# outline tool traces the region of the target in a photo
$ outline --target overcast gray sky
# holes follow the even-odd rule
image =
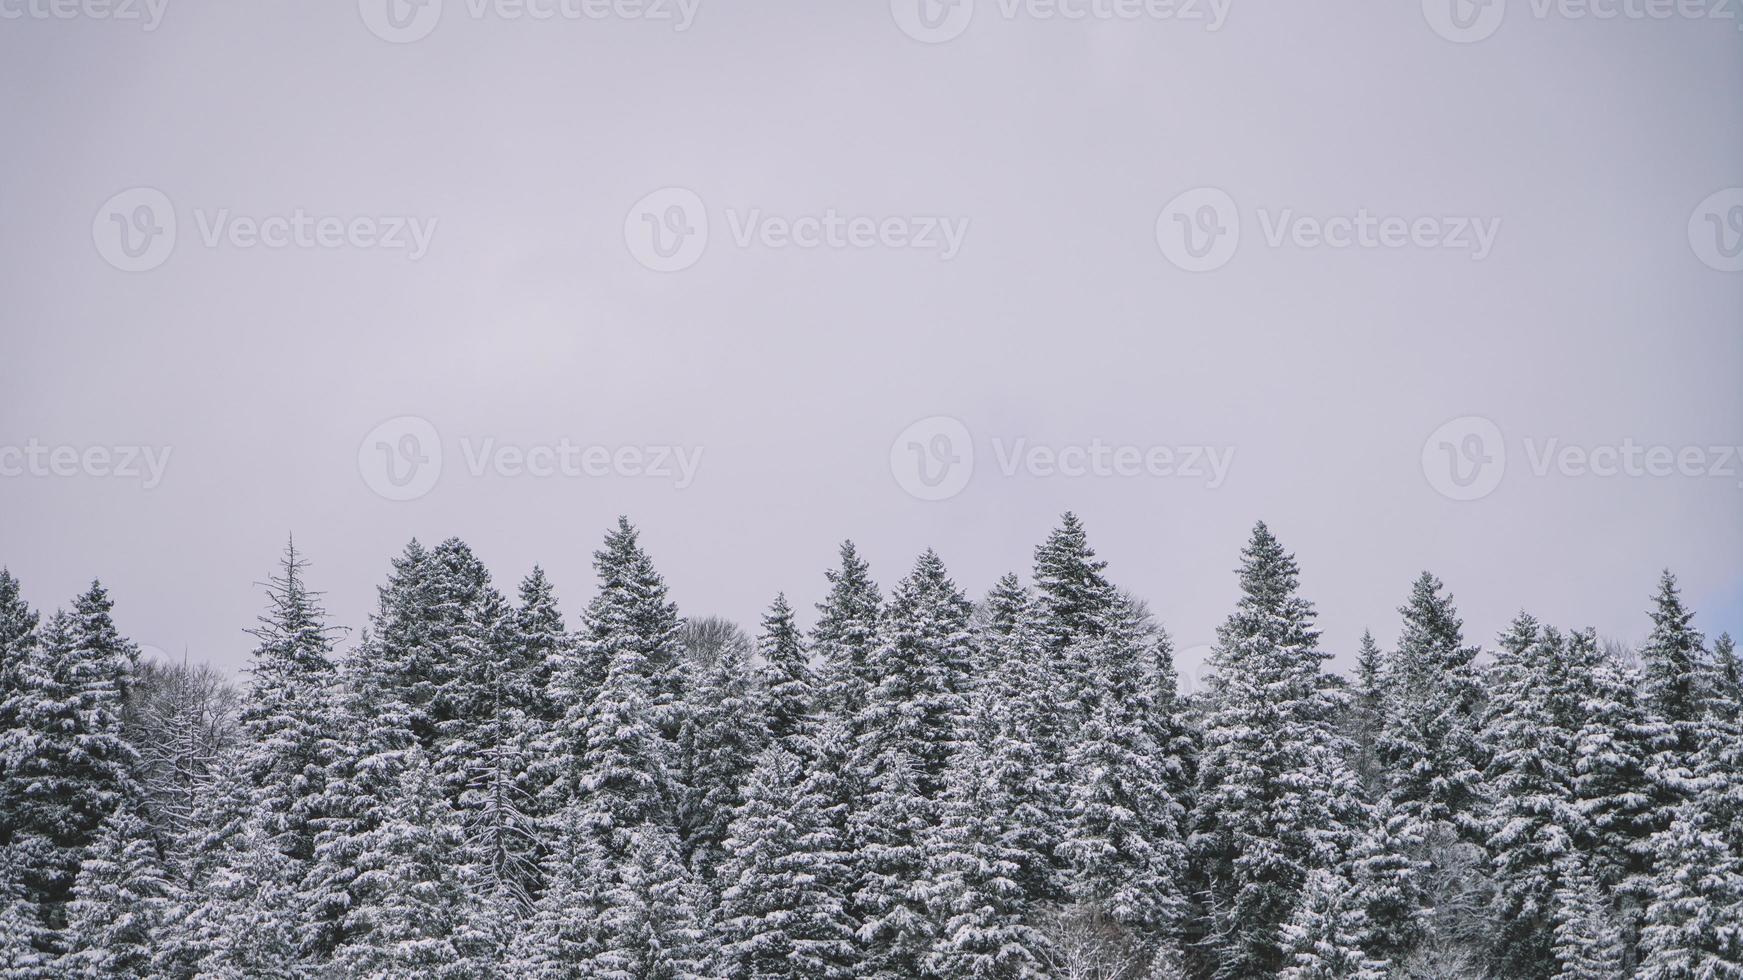
[[[499,0],[223,3],[199,0],[0,0],[0,560],[50,609],[97,575],[114,591],[120,625],[142,644],[238,667],[283,538],[294,531],[339,623],[362,626],[392,557],[409,538],[464,537],[510,589],[535,561],[551,572],[573,620],[593,586],[589,556],[617,513],[631,514],[684,611],[753,622],[778,589],[810,611],[840,538],[857,540],[887,588],[930,545],[975,596],[1029,556],[1062,510],[1078,511],[1116,581],[1148,599],[1183,648],[1207,643],[1234,599],[1237,550],[1260,517],[1294,550],[1340,666],[1365,625],[1390,644],[1412,576],[1432,568],[1457,595],[1472,638],[1488,643],[1516,611],[1637,641],[1658,568],[1676,568],[1706,630],[1743,628],[1743,460],[1743,229],[1743,37],[1735,4],[1548,6],[1546,0],[1292,3],[1002,0],[839,3]]]

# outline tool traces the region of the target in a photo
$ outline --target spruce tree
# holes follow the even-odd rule
[[[1064,513],[1059,525],[1035,551],[1034,570],[1044,647],[1052,670],[1058,674],[1071,726],[1082,723],[1095,692],[1087,680],[1094,672],[1086,644],[1100,635],[1119,594],[1102,574],[1107,563],[1097,559],[1080,521],[1072,512]]]
[[[611,861],[608,873],[602,876],[597,907],[581,910],[596,951],[582,966],[580,976],[631,977],[641,980],[688,980],[705,975],[707,923],[704,891],[683,864],[675,836],[660,826],[640,826],[626,832],[626,858]]]
[[[645,678],[648,702],[658,729],[668,741],[675,741],[682,719],[681,633],[684,625],[675,605],[668,599],[666,585],[639,543],[639,532],[622,516],[616,528],[607,535],[602,549],[594,554],[594,566],[600,580],[600,589],[584,613],[582,635],[587,658],[610,667],[634,662],[639,673]]]
[[[1138,621],[1130,609],[1115,605],[1098,637],[1084,642],[1097,671],[1092,679],[1099,695],[1070,752],[1066,769],[1070,776],[1062,841],[1055,850],[1066,865],[1067,895],[1100,919],[1145,941],[1178,921],[1184,906],[1177,884],[1184,861],[1179,807],[1167,794],[1167,780],[1147,723],[1154,709]]]
[[[180,901],[166,875],[150,825],[136,811],[134,801],[124,799],[102,823],[81,864],[65,912],[64,953],[57,962],[57,970],[67,976],[99,978],[158,976],[167,927]]]
[[[247,976],[289,980],[306,970],[296,926],[301,909],[295,889],[303,869],[283,851],[261,814],[251,819],[223,844],[221,853],[212,855],[217,865],[183,919],[174,925],[175,945],[192,956],[192,972],[200,976]]]
[[[1623,938],[1608,900],[1575,851],[1564,859],[1554,900],[1552,948],[1557,980],[1622,980],[1626,977]]]
[[[1476,650],[1463,644],[1461,620],[1440,581],[1425,571],[1416,581],[1409,601],[1401,609],[1403,628],[1398,647],[1385,676],[1380,730],[1376,747],[1387,778],[1389,798],[1396,809],[1425,829],[1439,822],[1470,829],[1480,796],[1479,754],[1476,745],[1480,687],[1472,665]]]
[[[39,905],[51,926],[58,923],[58,907],[67,900],[85,847],[94,840],[99,826],[125,799],[136,795],[132,774],[138,756],[124,736],[122,719],[138,650],[115,630],[110,614],[112,604],[100,584],[95,584],[75,601],[73,612],[58,612],[42,629],[41,638],[20,666],[20,694],[13,699],[14,727],[5,732],[5,798],[11,842],[31,901]]]
[[[681,741],[681,803],[678,820],[692,867],[707,881],[724,855],[722,850],[733,814],[743,799],[744,784],[760,753],[770,741],[766,721],[755,692],[750,668],[735,648],[724,648],[689,692]]]
[[[935,801],[942,789],[942,778],[955,742],[962,737],[971,680],[972,636],[969,629],[972,606],[952,582],[940,558],[930,549],[918,559],[912,572],[895,588],[884,616],[879,642],[870,655],[867,672],[873,683],[855,726],[865,758],[875,758],[892,748],[898,750],[915,769],[919,790],[926,799]]]
[[[851,882],[844,844],[827,819],[818,785],[805,777],[797,757],[778,745],[763,752],[749,778],[742,803],[736,808],[724,846],[727,856],[717,878],[721,888],[713,940],[713,975],[736,980],[755,978],[847,978],[853,976],[857,953],[852,922],[846,910],[846,891]]]
[[[882,597],[865,561],[860,558],[851,540],[840,545],[840,569],[825,572],[830,588],[826,599],[818,605],[819,617],[812,633],[811,648],[820,662],[820,707],[824,712],[851,723],[863,709],[873,681],[869,664],[877,639],[882,610]]]
[[[1714,642],[1712,654],[1711,687],[1710,696],[1721,705],[1721,713],[1728,714],[1732,721],[1743,721],[1743,663],[1736,652],[1733,638],[1727,632],[1721,634]]]
[[[1037,859],[1017,822],[1007,788],[1011,782],[1009,742],[991,723],[984,729],[993,732],[991,746],[969,740],[951,763],[938,825],[927,840],[925,898],[936,939],[924,962],[930,976],[956,978],[1037,978],[1046,976],[1051,951],[1044,935],[1033,925],[1037,908],[1024,884],[1025,873]],[[991,699],[983,695],[979,700],[983,709]]]
[[[0,847],[9,842],[13,825],[12,804],[5,794],[13,787],[6,776],[8,764],[6,745],[16,736],[11,733],[21,724],[22,699],[28,696],[25,686],[26,662],[37,646],[38,614],[23,601],[18,580],[6,569],[0,567],[0,818]]]
[[[805,743],[813,725],[813,708],[816,697],[815,681],[792,610],[785,595],[777,596],[763,620],[757,647],[761,662],[757,667],[762,693],[762,710],[769,738],[800,758],[806,755]]]
[[[1284,967],[1280,930],[1298,904],[1310,872],[1339,866],[1354,846],[1362,815],[1354,776],[1345,767],[1346,747],[1334,727],[1340,699],[1321,666],[1329,656],[1319,649],[1312,605],[1297,594],[1298,565],[1262,522],[1243,551],[1238,608],[1220,628],[1213,656],[1191,845],[1193,859],[1206,883],[1196,950],[1205,974],[1221,978],[1270,976]]]
[[[1639,654],[1643,674],[1641,692],[1645,705],[1670,725],[1673,742],[1667,749],[1669,755],[1660,765],[1679,768],[1696,749],[1706,693],[1704,637],[1692,624],[1694,613],[1683,604],[1675,576],[1666,570],[1662,573],[1650,615],[1653,627]]]
[[[452,938],[460,922],[462,894],[456,871],[461,842],[452,812],[445,801],[435,772],[420,750],[413,750],[405,760],[398,783],[381,822],[357,839],[355,875],[351,883],[352,902],[345,915],[346,938],[334,952],[333,966],[350,976],[402,976],[438,972],[455,964],[459,958]]]
[[[1349,710],[1349,734],[1355,748],[1353,766],[1372,796],[1383,792],[1386,774],[1379,757],[1379,747],[1384,718],[1386,657],[1369,631],[1364,630],[1359,642],[1354,682]]]
[[[1035,603],[1013,574],[1001,578],[987,597],[977,639],[983,675],[971,713],[970,736],[981,744],[981,756],[1009,818],[1007,844],[1017,852],[1017,879],[1030,906],[1063,897],[1058,846],[1064,838],[1067,800],[1061,789],[1071,783],[1057,687],[1044,650]],[[1171,759],[1164,754],[1155,761],[1166,768]]]
[[[1283,969],[1277,974],[1278,980],[1381,980],[1386,974],[1383,964],[1368,957],[1360,944],[1368,928],[1364,911],[1350,899],[1352,884],[1331,870],[1317,869],[1309,873],[1303,885],[1298,906],[1281,930]]]
[[[244,766],[265,822],[264,829],[291,860],[306,862],[312,858],[315,814],[309,807],[320,798],[322,775],[329,760],[321,752],[322,739],[329,736],[328,689],[337,677],[331,647],[338,630],[329,625],[318,593],[309,589],[306,580],[307,561],[297,552],[293,541],[288,543],[278,571],[266,584],[269,607],[251,633],[258,641],[248,669],[250,681],[238,719],[247,741]]]
[[[1486,819],[1487,839],[1499,888],[1496,897],[1494,951],[1495,967],[1505,975],[1548,975],[1554,968],[1552,944],[1554,895],[1560,884],[1560,859],[1572,850],[1583,829],[1574,798],[1574,710],[1569,685],[1580,637],[1569,638],[1551,627],[1536,632],[1536,640],[1524,648],[1506,643],[1496,666],[1497,683],[1483,737],[1491,759],[1485,778],[1495,793]],[[1511,632],[1520,637],[1535,624],[1517,620]]]

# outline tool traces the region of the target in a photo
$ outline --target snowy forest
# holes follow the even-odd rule
[[[1239,599],[1220,627],[1201,691],[1181,693],[1166,629],[1111,578],[1070,513],[1036,550],[1028,581],[1009,574],[975,602],[930,551],[887,588],[847,542],[813,614],[776,595],[755,628],[682,616],[631,523],[621,519],[595,554],[595,590],[571,617],[539,568],[505,591],[461,540],[409,545],[393,560],[375,612],[342,657],[311,564],[292,544],[269,579],[246,676],[144,659],[112,622],[112,599],[99,583],[52,616],[27,607],[15,577],[0,571],[0,977],[1067,978],[1743,978],[1743,684],[1730,636],[1705,637],[1668,571],[1643,602],[1651,632],[1636,650],[1522,614],[1493,642],[1465,635],[1452,594],[1432,573],[1400,586],[1402,631],[1391,644],[1364,635],[1350,677],[1333,674],[1292,554],[1260,523],[1238,554]]]

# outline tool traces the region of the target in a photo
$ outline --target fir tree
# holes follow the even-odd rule
[[[1179,919],[1183,904],[1175,885],[1185,858],[1178,821],[1182,810],[1166,793],[1167,780],[1158,764],[1159,753],[1145,724],[1153,711],[1138,623],[1129,609],[1110,609],[1102,633],[1086,643],[1097,670],[1093,681],[1100,694],[1070,753],[1066,771],[1071,774],[1063,839],[1056,850],[1067,866],[1067,891],[1073,900],[1091,909],[1108,922],[1148,937]]]
[[[1593,877],[1585,870],[1576,853],[1565,860],[1556,892],[1552,946],[1558,980],[1622,980],[1626,976],[1622,936],[1608,903]]]
[[[718,876],[721,892],[714,934],[714,974],[726,978],[851,978],[857,953],[845,892],[851,881],[843,843],[826,818],[817,785],[803,775],[796,757],[777,745],[761,755],[748,781],[743,802],[735,811],[724,846],[727,856]]]
[[[805,741],[813,725],[813,704],[816,698],[815,683],[791,607],[782,593],[777,597],[763,620],[758,650],[761,661],[758,670],[761,682],[763,711],[769,739],[801,758],[805,756]]]
[[[1469,829],[1480,794],[1476,732],[1480,689],[1472,664],[1476,650],[1463,645],[1462,626],[1450,595],[1443,594],[1441,581],[1425,571],[1415,582],[1409,602],[1401,608],[1404,624],[1397,651],[1386,673],[1381,727],[1376,747],[1388,777],[1388,796],[1396,809],[1425,828],[1438,821]]]
[[[1684,606],[1675,576],[1667,570],[1662,573],[1650,615],[1654,627],[1638,653],[1643,671],[1641,693],[1646,706],[1670,724],[1674,743],[1668,748],[1671,755],[1663,764],[1675,767],[1684,763],[1697,746],[1706,693],[1703,682],[1705,671],[1704,636],[1691,624],[1695,614]]]
[[[1035,551],[1034,580],[1038,594],[1042,640],[1052,668],[1058,675],[1066,709],[1073,725],[1083,722],[1096,691],[1087,681],[1094,668],[1085,644],[1099,636],[1119,595],[1103,575],[1106,563],[1097,559],[1078,517],[1067,511],[1044,543]]]
[[[1404,962],[1411,950],[1421,942],[1425,932],[1420,910],[1425,903],[1424,880],[1427,862],[1415,856],[1421,849],[1409,835],[1410,819],[1397,813],[1383,799],[1373,807],[1371,820],[1349,861],[1354,900],[1365,916],[1366,930],[1361,938],[1363,951],[1375,959],[1395,966]]]
[[[874,682],[856,724],[866,758],[875,758],[893,747],[915,766],[920,793],[931,801],[941,793],[943,773],[956,740],[962,737],[969,690],[971,686],[972,638],[969,629],[972,606],[950,579],[937,554],[927,550],[891,596],[878,643],[868,663],[868,673]]]
[[[167,926],[179,901],[168,880],[149,824],[136,813],[132,801],[124,801],[105,819],[80,866],[66,910],[65,951],[56,966],[66,976],[100,978],[157,976]]]
[[[924,961],[930,976],[953,978],[1025,978],[1046,976],[1051,951],[1045,936],[1032,925],[1036,908],[1024,886],[1025,872],[1036,858],[1015,819],[1007,789],[1011,782],[1009,739],[994,733],[991,747],[970,741],[952,762],[939,825],[928,839],[925,900],[931,914],[936,941]]]
[[[1743,664],[1736,653],[1733,639],[1728,632],[1721,634],[1714,642],[1712,654],[1712,686],[1711,696],[1720,706],[1720,713],[1727,715],[1733,721],[1743,721]]]
[[[353,899],[345,917],[346,940],[334,952],[333,964],[348,975],[402,975],[439,973],[460,961],[452,939],[459,923],[462,894],[455,872],[461,841],[432,769],[419,750],[413,750],[405,761],[395,793],[380,824],[359,837],[356,850],[356,873],[351,884]]]
[[[704,940],[708,930],[702,889],[682,863],[675,836],[658,826],[640,826],[624,834],[626,854],[608,862],[606,874],[601,875],[600,904],[592,910],[583,910],[596,951],[582,966],[581,976],[630,977],[640,980],[688,980],[702,976],[707,953]]]
[[[11,816],[13,804],[5,794],[16,787],[6,778],[7,764],[6,742],[12,737],[9,733],[21,724],[20,715],[28,692],[25,686],[26,662],[36,650],[39,617],[23,600],[18,582],[6,568],[0,568],[0,814],[8,818],[0,821],[0,846],[4,846],[10,839],[13,820]]]
[[[1379,758],[1379,746],[1384,717],[1386,657],[1369,631],[1363,630],[1357,654],[1355,676],[1349,713],[1349,733],[1355,748],[1353,766],[1373,796],[1384,789],[1385,773]]]
[[[1364,911],[1350,900],[1351,883],[1330,870],[1318,869],[1309,873],[1303,885],[1299,905],[1281,931],[1283,969],[1276,975],[1281,980],[1381,980],[1385,975],[1384,965],[1367,957],[1360,944],[1367,929]]]
[[[95,584],[76,600],[72,613],[59,612],[44,627],[39,641],[20,666],[20,694],[13,699],[14,727],[4,733],[6,823],[31,901],[39,905],[51,926],[58,922],[58,906],[67,900],[85,847],[94,840],[99,826],[128,797],[136,795],[131,771],[138,758],[123,733],[122,718],[138,651],[117,633],[110,617],[111,603],[101,585]]]
[[[175,945],[193,961],[192,973],[202,976],[289,978],[299,976],[307,964],[302,961],[296,924],[301,910],[296,890],[303,868],[283,851],[261,815],[250,820],[223,844],[221,853],[213,856],[216,866],[187,915],[174,929]]]
[[[270,606],[251,633],[258,641],[249,667],[250,683],[238,718],[246,739],[245,768],[265,820],[265,829],[291,859],[305,862],[312,859],[315,815],[308,807],[321,796],[321,777],[328,762],[320,748],[331,719],[327,712],[327,690],[336,677],[331,647],[338,630],[328,625],[319,594],[308,589],[305,574],[308,564],[295,549],[294,541],[288,544],[278,573],[265,584]]]
[[[1500,928],[1494,939],[1495,967],[1506,975],[1548,975],[1554,968],[1552,945],[1554,899],[1564,858],[1572,852],[1582,827],[1573,793],[1574,756],[1569,668],[1575,657],[1569,647],[1575,643],[1553,628],[1535,631],[1534,624],[1521,620],[1512,629],[1516,637],[1533,628],[1536,640],[1525,648],[1506,643],[1496,666],[1497,683],[1483,737],[1491,757],[1486,777],[1495,794],[1487,818],[1487,840],[1499,886],[1494,917]]]
[[[1344,766],[1345,746],[1334,728],[1340,701],[1321,667],[1328,655],[1320,651],[1312,604],[1296,595],[1298,573],[1295,561],[1261,522],[1243,552],[1238,607],[1219,630],[1212,671],[1191,845],[1194,860],[1207,882],[1197,951],[1207,974],[1227,978],[1269,976],[1284,967],[1280,930],[1297,905],[1310,872],[1339,866],[1354,845],[1362,814],[1354,778]]]
[[[680,744],[682,753],[682,803],[678,819],[693,868],[707,881],[723,856],[722,849],[733,814],[741,802],[744,785],[759,752],[769,743],[768,729],[753,687],[750,669],[735,648],[723,649],[690,692]]]
[[[683,623],[674,604],[668,600],[666,584],[639,543],[639,532],[622,516],[616,529],[607,534],[603,548],[593,556],[601,587],[584,614],[583,641],[587,648],[586,657],[611,669],[633,662],[645,681],[649,706],[662,735],[674,742],[682,720],[681,638]]]
[[[883,601],[877,586],[870,577],[868,565],[860,558],[851,540],[840,545],[840,569],[825,572],[831,588],[825,600],[818,604],[819,617],[812,633],[812,650],[820,662],[820,705],[824,712],[849,722],[862,712],[873,681],[869,664],[877,641]]]

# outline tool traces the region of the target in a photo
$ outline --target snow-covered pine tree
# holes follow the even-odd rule
[[[1147,948],[1164,929],[1177,924],[1184,908],[1178,885],[1185,854],[1180,826],[1181,808],[1169,796],[1158,748],[1151,739],[1152,687],[1139,620],[1131,607],[1120,601],[1107,611],[1099,634],[1078,643],[1090,654],[1098,696],[1070,751],[1066,771],[1069,778],[1063,837],[1056,850],[1065,865],[1066,894],[1096,919],[1124,931],[1135,948]]]
[[[599,903],[602,879],[609,869],[604,866],[602,843],[590,827],[581,802],[570,802],[553,822],[555,834],[545,852],[543,868],[545,887],[529,917],[516,932],[498,969],[505,975],[550,980],[567,980],[578,975],[581,968],[598,950],[590,916]]]
[[[940,806],[940,822],[927,839],[924,895],[936,940],[924,962],[929,975],[944,978],[1034,978],[1047,977],[1051,951],[1045,935],[1033,925],[1038,909],[1023,882],[1040,858],[1018,823],[1008,788],[1022,777],[1011,769],[1020,757],[1011,751],[1020,748],[1000,730],[1003,726],[989,717],[973,727],[984,736],[965,742],[947,770],[947,785]],[[991,693],[983,690],[976,698],[975,714],[996,714],[998,709]]]
[[[355,875],[350,884],[352,901],[344,916],[345,938],[333,953],[333,967],[348,976],[384,976],[439,975],[461,961],[452,939],[461,919],[463,894],[456,871],[461,848],[460,834],[432,765],[421,750],[413,748],[404,759],[394,794],[387,802],[382,821],[356,839]]]
[[[925,902],[926,844],[938,821],[938,802],[923,791],[921,782],[922,764],[905,752],[901,741],[889,742],[878,756],[869,760],[858,754],[855,767],[866,791],[847,819],[855,848],[852,867],[855,889],[849,905],[863,957],[859,975],[877,980],[905,980],[922,975],[924,959],[935,938]]]
[[[1277,974],[1278,980],[1382,980],[1386,975],[1384,964],[1368,957],[1360,943],[1367,932],[1366,916],[1359,904],[1351,900],[1353,884],[1332,870],[1317,869],[1309,873],[1302,887],[1298,905],[1281,930],[1283,969]]]
[[[816,684],[791,607],[784,594],[779,594],[763,619],[758,644],[759,663],[757,669],[760,682],[762,709],[769,739],[802,760],[807,756],[806,742],[815,723],[814,706],[817,699]]]
[[[976,636],[981,676],[975,695],[979,700],[971,714],[970,733],[983,746],[983,757],[995,781],[1009,820],[1007,844],[1019,853],[1017,879],[1031,908],[1062,896],[1057,847],[1064,837],[1065,801],[1061,788],[1068,785],[1065,738],[1059,710],[1060,695],[1044,649],[1035,602],[1013,574],[1000,578],[984,602]],[[1166,755],[1157,764],[1167,765]]]
[[[1424,876],[1428,862],[1417,856],[1423,850],[1409,836],[1410,820],[1394,811],[1383,798],[1372,807],[1370,820],[1349,861],[1349,875],[1354,887],[1353,900],[1366,916],[1366,930],[1361,938],[1362,948],[1369,956],[1391,967],[1401,965],[1423,938]]]
[[[1692,625],[1694,613],[1684,605],[1675,576],[1667,569],[1662,573],[1650,615],[1654,627],[1638,652],[1642,670],[1641,695],[1647,707],[1670,725],[1673,742],[1665,748],[1668,756],[1660,761],[1661,768],[1682,769],[1699,746],[1707,675],[1703,634]]]
[[[1370,796],[1377,796],[1384,792],[1385,772],[1379,760],[1379,743],[1384,715],[1386,657],[1368,630],[1364,630],[1359,643],[1352,694],[1348,714],[1348,731],[1356,752],[1351,765],[1361,778]]]
[[[1498,886],[1494,915],[1497,931],[1493,939],[1494,968],[1507,976],[1549,976],[1555,969],[1552,946],[1555,900],[1561,863],[1584,830],[1573,793],[1575,720],[1578,703],[1570,690],[1571,664],[1576,658],[1569,648],[1586,641],[1520,618],[1514,624],[1495,665],[1495,685],[1482,738],[1491,759],[1485,777],[1494,794],[1486,817],[1487,841]],[[1521,647],[1516,639],[1534,632],[1535,641]]]
[[[65,913],[64,950],[55,967],[62,976],[108,980],[119,977],[159,977],[159,958],[163,952],[167,926],[182,902],[167,877],[150,824],[138,814],[136,801],[125,799],[103,821],[80,866]]]
[[[841,980],[854,976],[857,952],[852,921],[846,911],[846,891],[852,882],[843,843],[823,812],[817,785],[805,777],[798,758],[777,744],[761,754],[745,788],[743,802],[735,811],[724,846],[727,856],[719,871],[720,899],[713,932],[713,975],[734,980],[787,977]]]
[[[1081,643],[1098,637],[1120,595],[1102,574],[1107,562],[1097,559],[1079,519],[1071,512],[1064,513],[1059,524],[1035,551],[1033,576],[1037,592],[1043,642],[1051,669],[1057,673],[1066,701],[1061,705],[1069,714],[1070,725],[1082,723],[1095,692],[1088,680],[1093,674],[1093,665]]]
[[[862,791],[860,802],[849,818],[849,836],[855,846],[856,889],[851,906],[872,977],[892,978],[917,976],[931,936],[921,893],[925,841],[937,821],[946,768],[966,731],[967,694],[972,682],[971,605],[954,585],[937,555],[928,550],[893,592],[881,622],[879,640],[865,664],[871,686],[852,726],[857,740],[851,748],[850,778]]]
[[[1415,581],[1409,601],[1401,609],[1403,627],[1398,646],[1386,670],[1377,751],[1388,782],[1387,794],[1395,809],[1421,826],[1424,833],[1435,823],[1448,823],[1462,830],[1470,830],[1481,794],[1480,758],[1476,743],[1481,687],[1472,665],[1477,650],[1463,644],[1462,626],[1451,596],[1444,593],[1442,583],[1426,571]]]
[[[1581,708],[1582,721],[1575,736],[1573,789],[1584,835],[1577,843],[1586,855],[1585,867],[1603,893],[1629,896],[1618,920],[1630,937],[1638,933],[1635,913],[1644,900],[1646,881],[1651,865],[1650,835],[1666,821],[1654,812],[1656,800],[1651,775],[1654,746],[1663,737],[1667,726],[1651,718],[1638,701],[1639,676],[1630,666],[1596,650],[1591,663],[1574,665],[1589,676],[1587,696]]]
[[[93,841],[99,826],[127,797],[137,797],[131,773],[137,757],[124,735],[122,719],[138,649],[115,630],[110,614],[112,603],[99,583],[77,598],[72,613],[59,612],[42,627],[40,638],[21,665],[19,694],[13,699],[14,723],[4,736],[6,816],[10,839],[31,902],[39,904],[50,927],[59,925],[59,906],[67,900],[85,847]]]
[[[1564,859],[1554,897],[1552,952],[1556,966],[1555,980],[1623,980],[1626,976],[1623,935],[1609,902],[1576,851]]]
[[[820,662],[820,711],[851,723],[862,711],[873,680],[868,662],[878,641],[878,630],[882,612],[882,597],[876,584],[870,577],[869,566],[859,556],[851,540],[840,545],[840,569],[825,572],[830,588],[827,598],[817,606],[820,615],[811,634],[811,648]]]
[[[873,683],[856,724],[863,758],[874,759],[894,747],[914,766],[918,788],[926,800],[936,800],[942,791],[943,774],[955,744],[963,735],[974,654],[970,622],[973,606],[956,587],[936,553],[927,550],[893,592],[883,618],[879,641],[871,653],[866,668]]]
[[[642,825],[625,832],[626,858],[611,861],[600,888],[600,903],[596,908],[582,910],[597,949],[579,970],[579,976],[644,980],[699,980],[706,975],[708,922],[705,889],[684,866],[676,837],[662,826]]]
[[[1668,827],[1651,839],[1655,868],[1641,945],[1643,958],[1638,974],[1647,980],[1693,977],[1743,978],[1743,833],[1743,728],[1728,718],[1731,713],[1716,699],[1710,703],[1689,778],[1676,786],[1683,798],[1673,809]]]
[[[666,584],[639,543],[639,532],[622,516],[616,528],[607,534],[602,549],[594,554],[594,566],[600,580],[600,588],[584,613],[582,636],[587,658],[608,667],[634,662],[646,682],[646,695],[655,722],[665,739],[675,742],[682,719],[683,680],[681,655],[683,622],[674,603],[668,600]]]
[[[269,836],[294,861],[307,863],[313,856],[315,813],[309,809],[321,797],[323,774],[329,761],[321,752],[322,739],[332,736],[328,689],[336,680],[332,643],[340,631],[329,624],[318,593],[309,588],[306,579],[307,563],[290,541],[277,571],[265,585],[269,606],[250,633],[258,640],[248,668],[250,682],[238,716],[245,737],[244,764]]]
[[[687,693],[680,743],[679,805],[678,824],[691,867],[707,883],[724,855],[723,847],[733,814],[743,799],[745,781],[756,764],[756,758],[769,741],[767,723],[753,683],[751,669],[737,648],[723,648]]]
[[[43,910],[27,888],[19,857],[10,847],[0,846],[0,977],[4,980],[38,980],[50,977],[57,941],[42,918]]]
[[[0,847],[8,843],[13,822],[6,793],[9,785],[5,775],[8,766],[5,748],[11,732],[19,724],[20,698],[27,696],[24,686],[25,662],[37,645],[38,614],[29,607],[22,597],[18,580],[5,568],[0,568]]]
[[[1261,521],[1243,551],[1240,573],[1241,596],[1235,611],[1219,629],[1211,672],[1190,849],[1198,874],[1206,881],[1193,952],[1206,976],[1233,978],[1271,976],[1283,967],[1280,928],[1295,909],[1310,871],[1338,867],[1353,848],[1364,816],[1354,775],[1346,767],[1347,747],[1335,727],[1341,699],[1321,666],[1329,656],[1319,649],[1313,606],[1297,594],[1297,563]]]
[[[1714,642],[1712,656],[1712,695],[1728,706],[1733,721],[1743,721],[1739,714],[1743,707],[1743,664],[1736,651],[1734,642],[1729,633],[1725,631]]]
[[[304,975],[297,926],[301,909],[295,889],[304,868],[281,849],[281,841],[272,834],[262,814],[256,814],[223,843],[221,852],[207,856],[217,866],[197,895],[190,894],[190,905],[185,916],[171,925],[175,951],[191,957],[194,975],[220,977],[254,977],[285,980]]]

